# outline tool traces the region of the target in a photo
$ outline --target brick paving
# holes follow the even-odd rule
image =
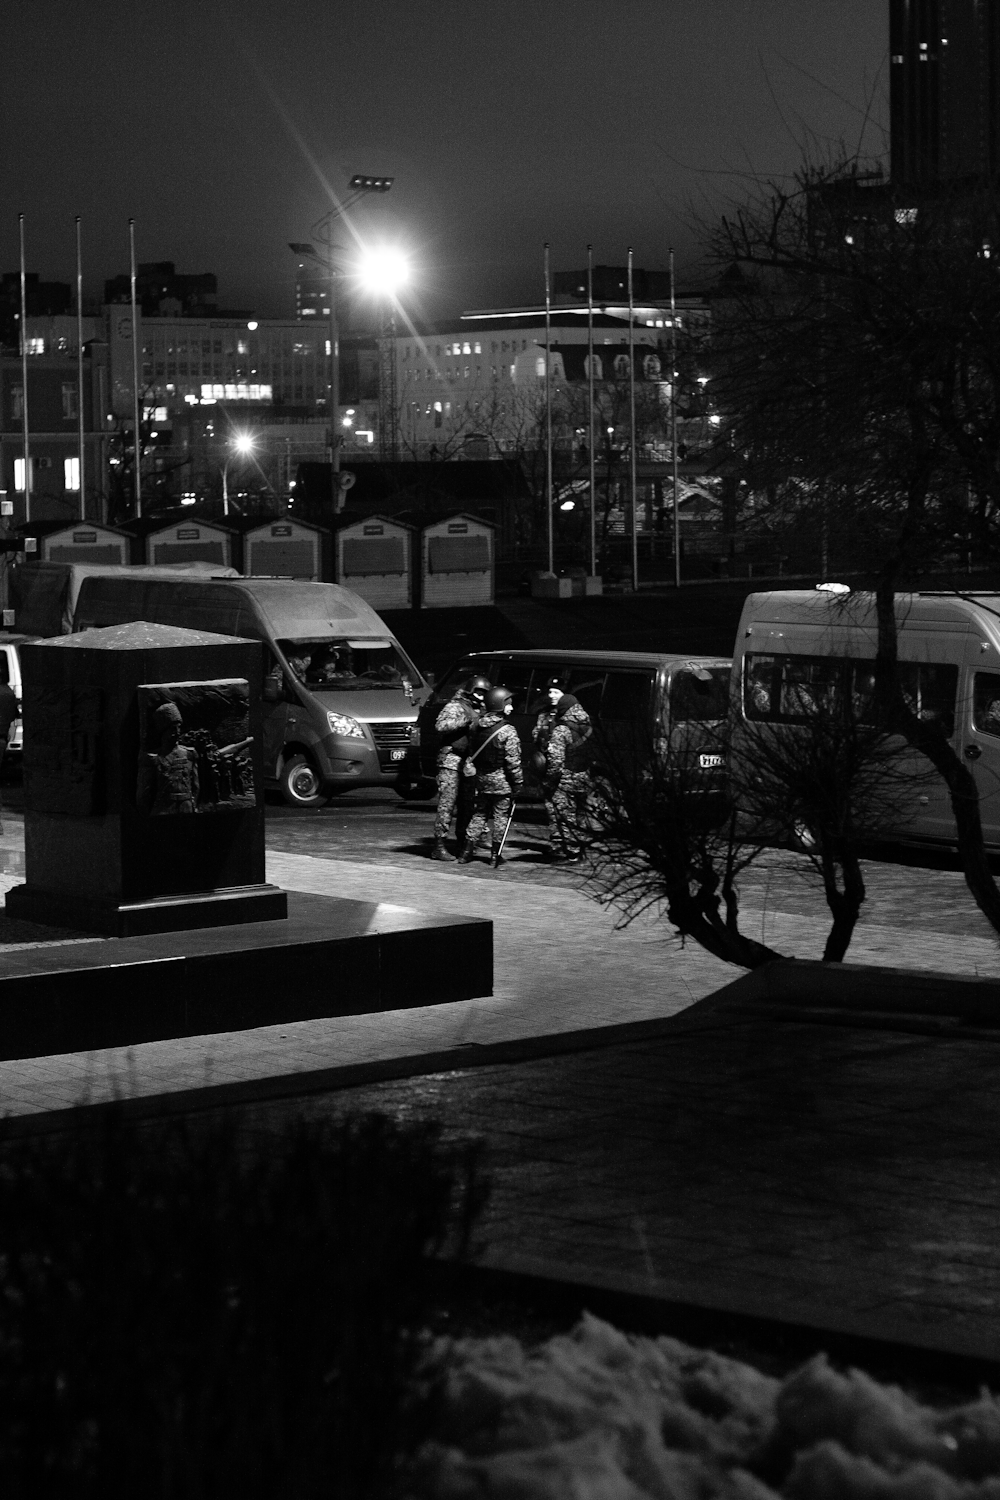
[[[1000,1089],[1000,1039],[930,1037],[889,1030],[791,1022],[708,1001],[663,1024],[661,1036],[574,1055],[457,1071],[348,1090],[297,1106],[315,1112],[380,1109],[400,1120],[437,1118],[450,1134],[483,1138],[494,1191],[480,1230],[480,1263],[715,1310],[768,1317],[817,1329],[1000,1360]],[[277,1103],[252,1112],[258,1125],[269,1124],[292,1106]]]
[[[653,919],[616,933],[611,917],[577,890],[578,876],[538,865],[528,822],[518,860],[502,871],[433,866],[422,843],[354,858],[282,849],[281,822],[268,828],[268,876],[289,888],[493,917],[498,956],[495,998],[449,1006],[0,1065],[0,1102],[7,1114],[57,1119],[57,1111],[118,1096],[155,1108],[170,1098],[199,1109],[236,1101],[261,1126],[291,1112],[386,1109],[400,1118],[437,1117],[450,1132],[483,1137],[495,1190],[481,1227],[482,1263],[685,1303],[1000,1359],[1000,1156],[998,1152],[1000,1043],[993,1034],[937,1036],[864,1024],[827,1025],[710,997],[739,974],[695,948],[678,946]],[[940,972],[1000,976],[997,943],[946,860],[939,869],[867,864],[871,898],[850,958]],[[802,861],[770,853],[743,880],[745,922],[787,952],[817,956],[828,924],[821,897],[802,879]],[[605,1044],[584,1038],[586,1049],[545,1056],[583,1029],[604,1030]],[[0,887],[19,879],[13,846]],[[630,1021],[646,1029],[625,1039],[610,1029]],[[511,1046],[524,1048],[514,1062],[495,1060]]]

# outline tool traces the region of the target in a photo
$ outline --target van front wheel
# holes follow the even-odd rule
[[[318,773],[306,757],[302,755],[295,755],[284,762],[279,779],[279,788],[286,803],[292,806],[309,808],[323,806],[328,799],[328,793],[324,791]]]

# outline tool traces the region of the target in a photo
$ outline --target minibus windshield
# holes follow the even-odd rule
[[[278,644],[295,676],[308,687],[319,689],[355,690],[390,689],[413,683],[414,670],[390,640],[360,640],[341,637],[311,637],[306,638],[280,640]]]

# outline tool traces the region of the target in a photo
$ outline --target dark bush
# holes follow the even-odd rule
[[[428,1256],[463,1252],[481,1197],[474,1145],[445,1146],[435,1125],[399,1127],[383,1117],[298,1123],[280,1132],[249,1136],[230,1120],[136,1126],[116,1111],[97,1129],[55,1138],[11,1142],[0,1148],[0,1480],[4,1496],[109,1497],[126,1494],[150,1500],[379,1495],[395,1493],[401,1460],[426,1431],[430,1398],[413,1378],[430,1290]]]

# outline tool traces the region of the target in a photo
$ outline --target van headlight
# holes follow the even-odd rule
[[[328,711],[327,716],[329,728],[332,733],[340,736],[364,739],[364,731],[360,722],[350,716]]]

